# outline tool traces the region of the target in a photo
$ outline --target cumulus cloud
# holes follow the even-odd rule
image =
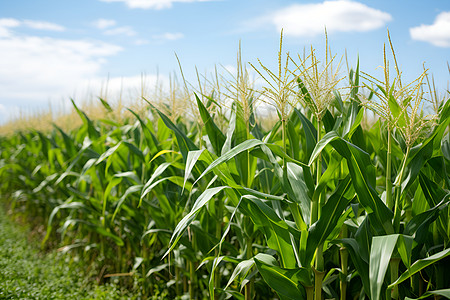
[[[171,41],[180,39],[184,37],[184,35],[183,34],[178,32],[176,33],[171,33],[167,32],[162,34],[153,36],[154,39],[162,40],[166,40]]]
[[[44,21],[26,20],[20,20],[12,18],[2,18],[0,21],[0,38],[12,37],[12,29],[20,27],[25,27],[38,30],[57,31],[62,32],[60,31],[65,31],[65,27],[54,23]]]
[[[122,27],[117,27],[109,29],[104,31],[104,34],[109,35],[118,35],[135,36],[137,33],[129,26],[120,26]]]
[[[410,28],[410,34],[411,38],[415,40],[428,42],[435,46],[442,47],[450,47],[450,11],[448,12],[443,12],[439,14],[431,25],[427,25],[423,24],[419,26]]]
[[[133,36],[137,35],[136,31],[130,26],[117,26],[116,27],[117,23],[115,20],[109,19],[101,19],[97,19],[97,20],[91,23],[96,28],[102,30],[105,35],[120,35]]]
[[[54,23],[44,21],[24,20],[23,23],[26,26],[33,29],[43,30],[58,31],[60,32],[65,31],[65,27],[62,26]]]
[[[214,1],[212,0],[101,0],[99,1],[106,2],[121,2],[125,3],[129,8],[149,9],[153,9],[158,10],[171,8],[173,5],[173,3],[180,2],[186,3],[197,2],[203,2]]]
[[[15,27],[17,27],[21,25],[21,22],[15,19],[9,18],[2,18],[4,19],[0,19],[0,38],[3,37],[7,37],[11,36],[11,29]]]
[[[146,39],[138,39],[133,43],[138,46],[150,44],[150,41]]]
[[[93,22],[94,27],[98,28],[99,29],[104,29],[112,27],[116,25],[116,21],[111,19],[102,19],[102,18]]]
[[[380,10],[372,8],[364,4],[355,1],[345,0],[339,0],[335,1],[325,1],[321,3],[307,4],[294,4],[277,11],[271,16],[269,21],[276,26],[278,30],[284,29],[285,35],[300,36],[313,36],[324,33],[325,26],[328,32],[348,32],[355,31],[360,32],[373,30],[385,26],[386,23],[392,20],[392,16],[389,14]]]
[[[80,84],[84,82],[87,78],[98,77],[102,67],[107,58],[121,52],[122,48],[116,45],[99,41],[87,40],[72,40],[20,34],[15,33],[16,28],[25,24],[25,22],[9,19],[0,19],[0,100],[3,106],[10,105],[13,101],[16,105],[19,101],[25,101],[37,103],[42,102],[46,103],[50,97],[66,97]]]
[[[136,95],[141,91],[142,81],[148,89],[154,88],[157,82],[163,84],[169,80],[163,76],[150,75],[144,76],[144,82],[141,75],[120,77],[111,76],[106,81],[106,72],[103,67],[107,60],[121,52],[123,48],[115,44],[89,39],[76,39],[58,38],[39,35],[26,34],[19,30],[28,26],[25,22],[14,19],[0,19],[0,123],[4,122],[13,115],[17,115],[19,111],[27,112],[37,108],[47,107],[48,103],[60,103],[61,99],[67,100],[70,96],[76,99],[85,99],[87,95],[96,96],[107,88],[109,96],[114,96],[119,93],[123,93],[124,98]]]

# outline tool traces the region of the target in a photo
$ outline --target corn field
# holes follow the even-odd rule
[[[413,82],[404,83],[394,55],[394,71],[390,72],[389,61],[385,53],[382,80],[360,71],[359,62],[342,77],[340,63],[327,47],[324,61],[319,61],[314,49],[297,57],[283,53],[280,42],[277,70],[270,70],[262,63],[245,67],[238,53],[237,72],[228,80],[207,81],[194,92],[185,87],[173,90],[165,104],[142,96],[148,107],[143,113],[131,110],[125,119],[108,118],[113,108],[102,98],[106,117],[94,120],[72,103],[84,125],[69,131],[57,126],[48,131],[28,130],[0,137],[0,191],[2,200],[17,214],[24,216],[45,227],[44,247],[56,246],[91,265],[97,266],[100,282],[115,279],[134,290],[137,298],[166,299],[416,299],[450,297],[450,214],[448,206],[450,201],[450,109],[449,92],[439,97],[426,70]],[[265,106],[276,112],[276,119],[268,126],[269,119],[257,110]],[[265,83],[256,89],[249,76],[250,71],[256,72]],[[183,97],[185,105],[174,107]]]

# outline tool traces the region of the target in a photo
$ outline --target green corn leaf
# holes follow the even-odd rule
[[[418,272],[430,265],[435,263],[444,258],[450,255],[450,248],[448,248],[426,258],[417,260],[412,264],[410,268],[409,268],[396,280],[388,286],[388,290],[389,289],[399,284]]]
[[[334,182],[333,181],[338,173],[339,169],[341,166],[341,157],[335,152],[333,152],[327,168],[323,174],[321,175],[319,183],[315,186],[313,197],[312,197],[314,201],[319,201],[319,199],[320,195],[330,182]],[[341,174],[341,176],[343,175],[345,174]]]
[[[402,108],[392,96],[390,98],[389,96],[388,106],[389,104],[390,113],[392,114],[393,120],[396,123],[401,127],[405,127],[407,122],[406,119],[405,108],[402,109]]]
[[[295,196],[293,200],[300,205],[302,217],[303,221],[309,226],[310,220],[310,206],[311,200],[308,194],[308,189],[304,177],[304,172],[303,168],[293,163],[288,162],[286,165],[287,167],[287,174],[289,182],[292,188],[292,190]]]
[[[198,197],[193,206],[190,212],[185,216],[183,218],[177,225],[172,235],[170,242],[171,245],[164,255],[163,257],[165,257],[174,249],[182,235],[195,218],[200,209],[206,205],[214,196],[223,190],[229,187],[223,186],[219,186],[221,187],[216,187],[207,189]]]
[[[264,144],[265,147],[270,149],[272,152],[274,154],[284,159],[285,159],[286,162],[291,162],[304,167],[309,167],[307,164],[303,163],[302,162],[295,159],[294,159],[284,152],[282,147],[278,145],[274,144]]]
[[[346,179],[341,182],[334,193],[330,197],[322,208],[322,212],[319,220],[310,226],[306,249],[306,263],[310,263],[317,247],[323,243],[333,230],[335,228],[342,213],[351,201],[345,197],[345,195],[351,184],[350,175]]]
[[[216,268],[224,258],[224,256],[222,256],[214,258],[209,280],[209,284],[208,285],[209,289],[210,299],[214,299],[215,297],[214,291],[215,275],[216,272],[215,271]]]
[[[385,276],[390,260],[393,251],[397,242],[399,235],[394,233],[393,235],[379,236],[373,237],[372,241],[372,245],[370,255],[369,269],[370,291],[370,299],[380,299],[382,285],[383,285]]]
[[[145,156],[141,150],[133,144],[126,141],[123,141],[123,144],[133,153],[140,159],[140,162],[145,163]]]
[[[335,99],[335,106],[341,114],[342,113],[344,112],[344,106],[343,102],[342,97],[339,91],[335,90],[333,92]]]
[[[413,236],[418,244],[424,243],[428,236],[429,232],[429,228],[430,224],[434,222],[441,215],[441,211],[447,207],[448,207],[449,203],[447,199],[450,195],[448,195],[439,203],[434,207],[413,217],[407,224],[404,230],[404,234],[407,235]]]
[[[226,139],[221,150],[221,152],[220,154],[222,155],[230,150],[231,150],[232,139],[233,137],[236,126],[236,115],[233,111],[231,114],[231,116],[229,121],[228,128],[226,134]]]
[[[306,142],[306,159],[310,159],[312,153],[316,145],[317,141],[317,131],[313,124],[298,110],[294,109],[295,113],[297,114],[301,121],[303,130],[305,134]]]
[[[85,128],[89,135],[89,136],[92,140],[96,140],[97,139],[101,136],[95,127],[94,124],[90,118],[82,111],[77,107],[73,99],[71,99],[72,104],[78,114],[83,121]]]
[[[139,177],[133,171],[129,171],[127,172],[123,172],[115,174],[114,177],[121,178],[126,178],[131,181],[132,181],[137,184],[142,184],[142,183]]]
[[[407,268],[410,268],[411,262],[411,256],[413,245],[414,240],[412,237],[405,235],[400,235],[398,240],[397,249],[404,264]]]
[[[295,130],[293,123],[293,121],[294,117],[298,117],[294,114],[292,114],[288,121],[286,125],[287,132],[287,136],[289,143],[289,150],[291,151],[288,151],[289,155],[290,156],[295,159],[298,160],[300,159],[300,144],[299,137]]]
[[[307,282],[309,287],[311,282],[310,278],[310,274],[305,268],[289,269],[281,268],[275,264],[275,260],[269,255],[260,253],[255,256],[254,259],[256,265],[265,282],[280,295],[287,297],[289,299],[305,299],[304,290],[301,284]]]
[[[198,108],[206,130],[210,141],[216,154],[220,155],[221,151],[226,139],[224,135],[217,126],[206,108],[196,94],[194,93],[197,103]]]
[[[113,110],[112,108],[107,101],[100,97],[98,98],[103,106],[108,112],[112,112]]]
[[[125,192],[123,196],[121,197],[117,203],[112,217],[112,221],[114,220],[117,214],[120,210],[122,206],[122,205],[129,195],[130,195],[134,193],[142,191],[143,185],[133,185],[135,186],[130,186]]]
[[[443,155],[450,163],[450,132],[443,137],[443,138],[441,142],[441,150],[443,154]]]
[[[185,166],[185,170],[183,186],[183,189],[184,191],[184,187],[188,178],[191,174],[193,168],[202,153],[203,153],[204,149],[201,150],[189,151],[187,157]]]
[[[224,154],[210,164],[197,179],[194,183],[194,185],[204,176],[213,169],[217,167],[219,165],[223,163],[228,161],[233,158],[238,154],[242,153],[242,152],[263,144],[264,144],[264,142],[254,139],[250,139],[252,140],[247,140],[241,143]]]
[[[229,280],[225,288],[226,289],[231,285],[236,278],[243,278],[247,277],[248,273],[255,263],[254,258],[250,258],[252,259],[244,260],[238,263],[229,279]]]
[[[254,224],[263,228],[266,238],[269,247],[275,250],[279,253],[283,267],[292,268],[296,266],[296,260],[291,241],[291,235],[293,235],[294,239],[298,240],[300,233],[294,228],[288,225],[285,221],[281,219],[273,209],[261,200],[251,195],[244,195],[242,198],[240,207],[252,220]]]
[[[99,164],[116,152],[118,149],[122,144],[122,142],[119,142],[114,146],[110,148],[99,157],[95,163],[97,165]]]
[[[340,137],[336,132],[332,131],[333,132],[329,132],[319,141],[318,141],[312,153],[307,166],[311,166],[323,150],[331,141],[340,139]]]
[[[377,220],[386,233],[392,233],[393,231],[392,221],[393,213],[382,201],[373,187],[370,182],[375,179],[371,173],[367,171],[373,168],[370,158],[368,154],[349,142],[344,140],[335,132],[331,131],[324,136],[317,144],[309,161],[309,165],[311,165],[325,147],[326,145],[331,144],[342,157],[346,158],[348,167],[352,178],[352,183],[356,191],[359,200],[366,210],[370,213],[374,213]]]
[[[434,149],[440,146],[439,144],[435,145],[435,141],[441,141],[447,127],[450,123],[450,118],[442,121],[435,129],[432,135],[425,140],[420,147],[418,151],[413,154],[410,160],[408,160],[407,167],[405,173],[404,178],[396,178],[396,182],[401,182],[401,190],[403,194],[413,183],[422,169],[425,164],[433,155]]]
[[[337,129],[335,127],[336,123],[336,119],[333,116],[328,109],[327,109],[324,114],[322,120],[326,133]]]
[[[105,216],[106,209],[108,197],[109,197],[112,189],[121,182],[122,182],[122,177],[113,177],[108,184],[104,192],[103,197],[103,202],[102,215]]]
[[[344,137],[351,137],[361,123],[363,119],[364,114],[364,110],[363,109],[359,109],[359,106],[356,104],[354,105],[355,102],[352,102],[350,109],[350,114],[348,118],[347,117],[347,122],[344,126],[343,133],[342,133]],[[356,105],[357,106],[358,106],[358,109],[351,109]]]
[[[62,229],[63,233],[69,226],[73,226],[78,224],[82,224],[89,228],[91,230],[101,235],[102,236],[109,238],[116,243],[117,246],[123,246],[124,244],[123,240],[121,238],[114,234],[109,231],[109,229],[104,228],[104,227],[82,219],[67,219],[61,229]]]
[[[450,197],[450,192],[444,190],[440,187],[434,182],[432,181],[425,175],[421,172],[419,176],[419,182],[426,199],[430,207],[435,207],[440,205],[444,200],[444,204],[448,204]],[[446,236],[448,231],[449,218],[448,213],[444,213],[439,215],[437,225],[438,225],[438,229],[443,236]]]
[[[350,254],[351,259],[355,266],[358,273],[363,284],[364,290],[368,295],[370,290],[369,271],[369,264],[361,257],[360,252],[360,248],[359,243],[355,239],[351,238],[345,238],[343,239],[339,239],[332,242],[335,243],[342,243],[346,247]]]
[[[192,140],[187,137],[185,133],[180,130],[166,115],[154,107],[153,107],[157,112],[160,116],[164,123],[168,128],[174,132],[177,140],[180,151],[185,161],[186,161],[188,152],[194,150],[198,150],[198,148],[192,141]]]
[[[53,226],[52,227],[53,220],[58,212],[62,209],[85,209],[87,208],[84,203],[80,202],[71,202],[71,201],[70,197],[67,202],[60,205],[54,208],[51,213],[48,220],[47,225],[47,229],[46,234],[41,244],[44,245],[50,236]]]
[[[150,129],[142,119],[137,113],[130,109],[126,109],[129,111],[135,116],[139,123],[142,129],[142,133],[144,134],[145,140],[147,145],[153,154],[159,150],[157,146],[158,142],[155,137],[153,133]]]
[[[442,296],[448,299],[450,299],[450,289],[440,289],[442,290],[429,291],[423,294],[421,297],[417,298],[413,298],[405,297],[405,300],[415,300],[424,299],[428,298],[433,295]]]
[[[162,174],[171,164],[172,163],[167,162],[158,166],[152,175],[152,176],[146,183],[143,188],[138,207],[141,205],[142,200],[151,190],[154,186],[153,184],[156,178]]]

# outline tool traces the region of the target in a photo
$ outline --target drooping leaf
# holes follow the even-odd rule
[[[416,261],[396,280],[387,287],[391,288],[399,284],[410,277],[423,269],[428,266],[435,263],[444,258],[450,255],[450,248],[448,248],[426,258],[420,259]]]
[[[215,195],[224,189],[229,187],[223,186],[218,187],[210,188],[206,190],[198,197],[193,206],[190,212],[185,216],[183,218],[177,225],[172,235],[170,243],[170,247],[164,255],[165,258],[168,254],[172,251],[187,228],[192,222],[201,208],[205,206]]]
[[[291,299],[304,299],[304,292],[300,283],[309,280],[309,273],[305,268],[293,269],[287,269],[281,268],[274,264],[274,262],[267,259],[268,255],[260,253],[253,258],[258,269],[258,270],[267,284],[279,294]]]

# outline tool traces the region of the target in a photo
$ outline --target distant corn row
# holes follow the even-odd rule
[[[62,244],[65,250],[99,267],[99,279],[117,278],[144,297],[159,299],[225,299],[231,297],[238,299],[396,299],[450,296],[450,228],[448,207],[450,200],[450,108],[449,93],[439,99],[432,90],[426,92],[427,73],[408,84],[402,83],[399,70],[392,77],[385,57],[385,76],[381,81],[359,71],[359,65],[343,80],[333,67],[334,57],[327,51],[325,62],[319,62],[314,50],[302,57],[283,56],[280,45],[277,71],[271,71],[263,65],[252,66],[266,83],[260,91],[255,90],[239,57],[237,73],[221,92],[217,85],[191,95],[193,108],[191,115],[175,113],[176,98],[170,98],[166,107],[158,106],[149,98],[146,114],[132,112],[125,120],[92,120],[73,104],[83,123],[77,130],[66,131],[56,126],[50,131],[30,131],[0,138],[0,192],[16,213],[39,220],[48,226],[43,244]],[[256,112],[258,105],[275,107],[279,118],[274,126],[266,130]],[[426,115],[423,110],[425,98],[434,103],[434,113]],[[365,114],[369,109],[378,117],[370,122]],[[112,108],[102,100],[106,110]]]

